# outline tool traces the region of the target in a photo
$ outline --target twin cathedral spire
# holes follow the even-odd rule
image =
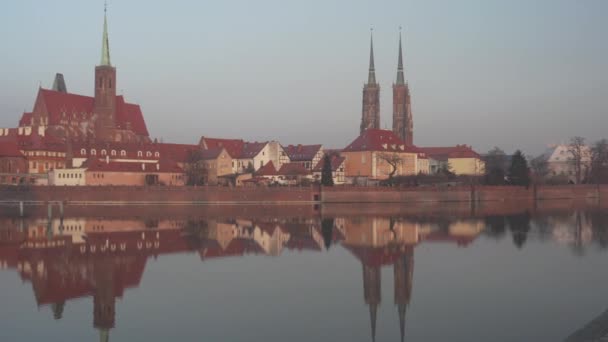
[[[405,81],[403,62],[402,43],[401,32],[399,35],[399,44],[396,82],[393,85],[393,132],[408,145],[413,145],[413,121],[411,109],[411,99],[408,85]],[[380,87],[376,80],[374,59],[373,42],[373,34],[370,38],[370,58],[368,74],[368,80],[363,89],[362,117],[361,121],[360,132],[361,133],[368,129],[380,129]]]

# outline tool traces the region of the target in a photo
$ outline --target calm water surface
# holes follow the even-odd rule
[[[172,208],[66,209],[65,217],[48,219],[45,208],[27,210],[25,219],[7,209],[0,218],[0,341],[421,341],[585,341],[608,337],[608,210],[593,206],[577,207],[566,204],[540,208],[477,210],[461,207],[423,208],[351,207],[321,208]]]

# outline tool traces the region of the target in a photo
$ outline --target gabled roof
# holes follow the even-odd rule
[[[280,175],[309,175],[312,173],[304,167],[301,163],[286,163],[281,166],[281,167],[277,173]]]
[[[200,147],[198,145],[184,144],[160,143],[152,144],[152,146],[156,146],[161,152],[161,157],[169,159],[178,162],[183,163],[187,162],[191,154],[197,151],[200,151]]]
[[[1,142],[0,143],[0,157],[24,157],[15,141],[3,141]]]
[[[49,125],[56,125],[61,123],[62,113],[74,114],[72,113],[80,114],[84,113],[89,114],[94,112],[94,99],[93,97],[61,92],[40,88],[39,93],[49,115]],[[126,103],[123,96],[116,96],[116,127],[122,129],[127,129],[129,124],[132,131],[139,135],[148,136],[148,131],[139,105]],[[25,118],[27,113],[23,113]]]
[[[252,158],[258,155],[261,151],[268,143],[269,142],[245,142],[243,146],[243,150],[241,156],[238,158]]]
[[[450,147],[422,147],[418,148],[423,152],[429,157],[433,159],[439,160],[451,158],[480,158],[482,157],[469,146],[465,145],[457,145]]]
[[[210,138],[202,136],[200,140],[199,145],[204,149],[208,149],[225,148],[229,155],[233,158],[239,158],[243,152],[244,141],[240,139],[230,139]]]
[[[342,151],[345,152],[372,151],[389,152],[405,152],[414,153],[419,152],[417,147],[413,146],[408,146],[395,134],[391,130],[371,129],[367,129],[349,145]]]
[[[225,149],[226,148],[214,148],[212,149],[201,150],[200,152],[200,156],[202,160],[214,160],[218,158]]]
[[[277,171],[272,161],[270,161],[264,165],[258,170],[255,173],[256,176],[272,176],[277,175]]]
[[[34,115],[30,112],[27,112],[23,113],[22,117],[19,121],[19,126],[31,126],[32,122],[32,115]]]
[[[340,166],[342,165],[345,160],[345,158],[340,156],[335,155],[331,155],[333,156],[330,156],[332,171],[337,171]],[[313,171],[317,172],[321,172],[323,168],[325,158],[322,158],[317,164],[314,169]]]
[[[312,161],[316,154],[322,149],[322,145],[318,144],[319,145],[302,145],[290,145],[282,147],[286,153],[291,161]]]

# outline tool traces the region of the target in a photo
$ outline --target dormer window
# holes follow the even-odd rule
[[[96,150],[94,149],[92,149],[90,153],[92,155],[96,155]]]
[[[386,144],[382,144],[382,148],[385,149],[387,149],[388,145]]]
[[[80,154],[82,155],[86,155],[86,148],[85,150],[84,148],[80,150]]]
[[[146,157],[151,157],[152,155],[153,154],[149,151],[146,152]]]
[[[101,151],[101,155],[103,156],[107,155],[107,151],[104,149],[102,150]]]
[[[123,157],[127,156],[126,155],[126,151],[125,150],[121,150],[120,155]]]
[[[116,156],[116,150],[112,150],[111,152],[111,156]]]
[[[404,150],[405,145],[404,147],[404,145],[399,145],[399,148],[402,150]]]
[[[396,149],[396,145],[394,144],[392,144],[391,147],[392,149]]]

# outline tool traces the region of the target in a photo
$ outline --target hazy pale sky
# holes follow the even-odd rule
[[[293,1],[277,0],[177,1],[109,0],[108,17],[112,62],[118,69],[118,87],[129,101],[141,104],[151,135],[168,141],[196,143],[200,136],[237,137],[251,140],[276,139],[284,143],[321,143],[329,147],[344,147],[358,135],[361,112],[361,90],[367,75],[370,24],[374,27],[377,79],[381,86],[381,126],[392,127],[392,84],[396,76],[398,28],[403,25],[406,76],[412,93],[416,145],[433,146],[466,143],[483,152],[496,145],[510,152],[519,147],[528,153],[540,153],[546,144],[566,141],[575,134],[594,140],[608,136],[608,41],[608,0],[534,0],[497,1],[483,0],[440,1],[384,0],[323,0]],[[100,60],[104,1],[60,0],[9,0],[0,10],[0,127],[15,127],[22,112],[31,110],[39,84],[50,88],[56,71],[64,74],[69,92],[92,96],[94,67]]]

